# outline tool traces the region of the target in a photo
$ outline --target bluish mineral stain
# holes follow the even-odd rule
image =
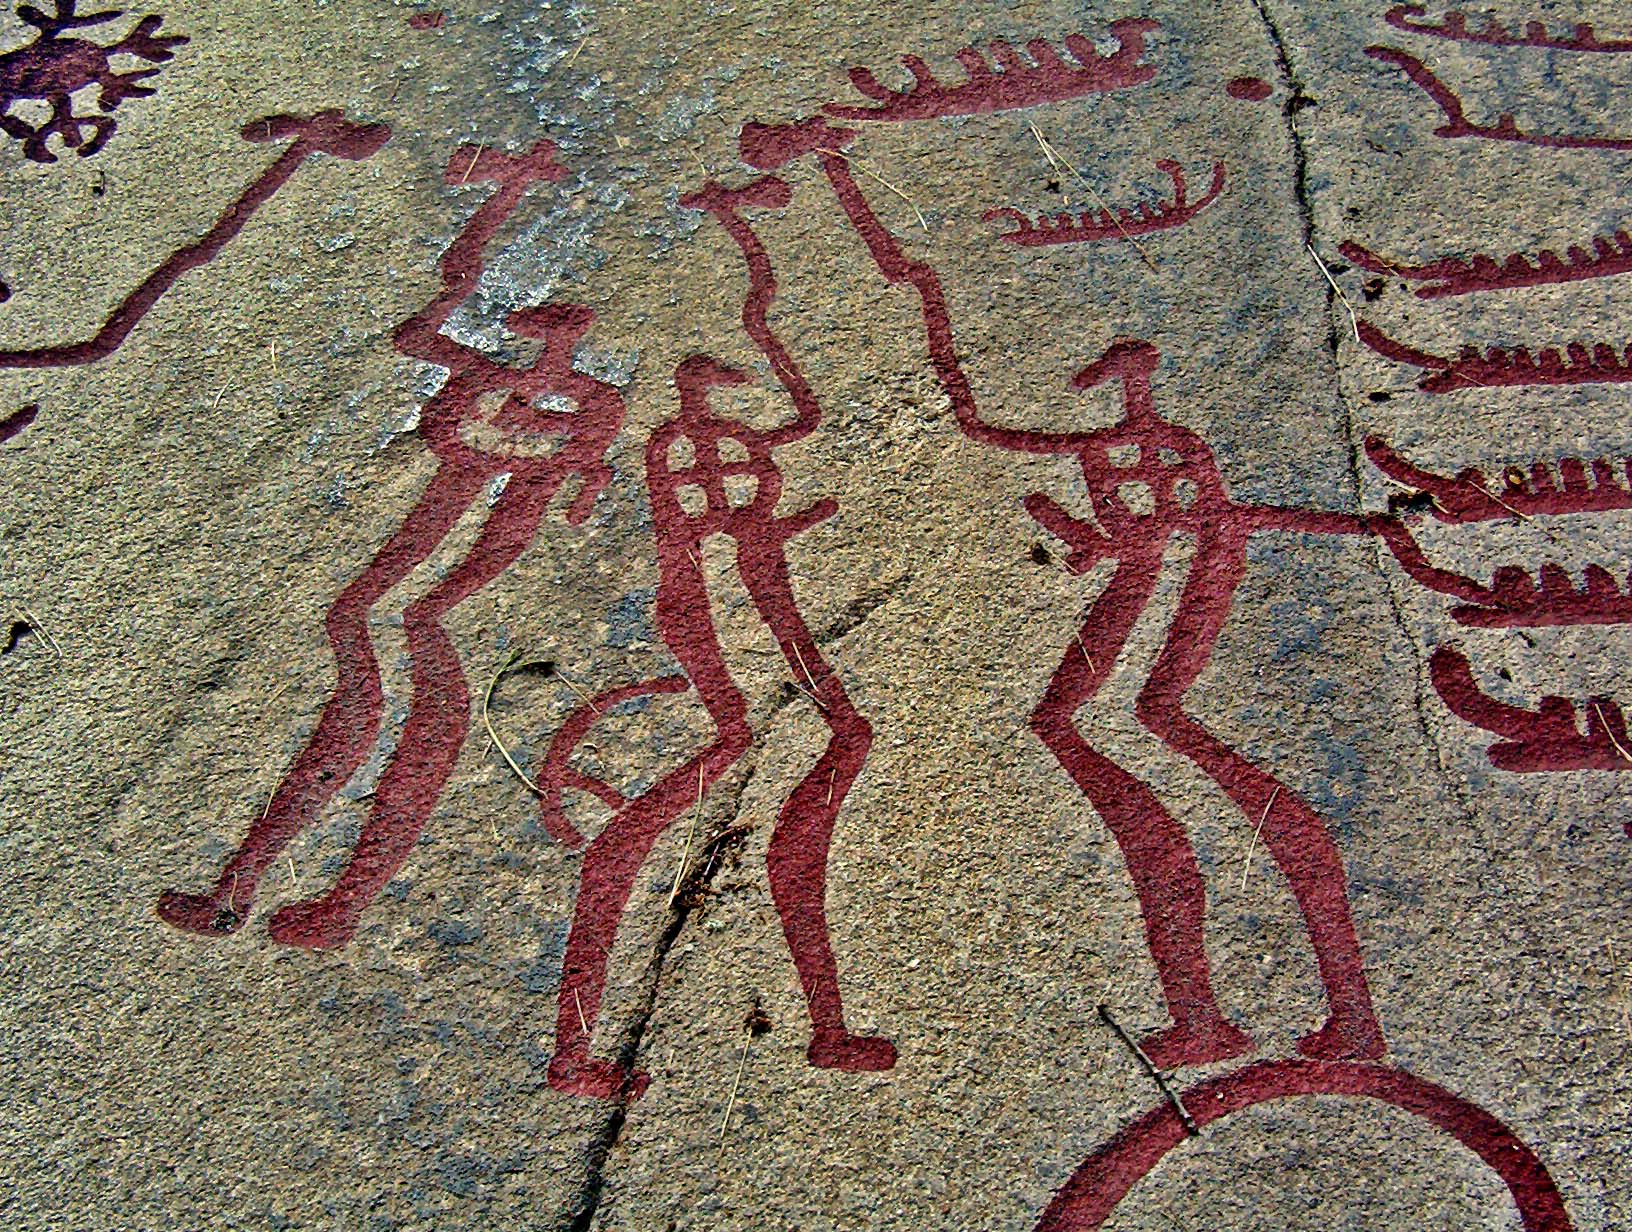
[[[606,644],[609,648],[622,649],[638,643],[650,643],[656,639],[651,622],[651,614],[656,595],[656,588],[642,588],[630,592],[614,604],[607,615],[608,629]]]
[[[477,926],[466,921],[438,920],[432,922],[427,928],[427,934],[442,946],[450,948],[471,945],[482,939],[482,930]]]

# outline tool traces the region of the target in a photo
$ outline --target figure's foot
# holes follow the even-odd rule
[[[629,1070],[614,1062],[567,1054],[556,1054],[550,1061],[547,1071],[548,1084],[553,1089],[562,1093],[606,1100],[633,1102],[643,1095],[649,1083],[649,1075],[640,1070]]]
[[[354,934],[357,924],[355,917],[330,898],[325,897],[295,903],[279,909],[270,919],[267,930],[270,937],[278,943],[312,949],[329,949],[344,946]]]
[[[1369,1061],[1381,1058],[1386,1053],[1386,1042],[1374,1015],[1368,1010],[1341,1015],[1334,1013],[1320,1029],[1303,1038],[1298,1045],[1298,1053],[1312,1059],[1338,1061],[1342,1060]]]
[[[1151,1063],[1159,1070],[1167,1071],[1186,1066],[1200,1065],[1234,1058],[1252,1051],[1255,1045],[1252,1037],[1221,1017],[1199,1024],[1177,1024],[1146,1036],[1141,1042],[1141,1048]]]
[[[156,909],[160,918],[174,927],[186,931],[209,936],[225,936],[237,931],[242,925],[247,915],[248,899],[228,906],[227,896],[191,894],[172,890],[162,893]]]
[[[813,1037],[807,1051],[807,1059],[812,1066],[854,1072],[881,1071],[893,1068],[897,1060],[897,1052],[890,1040],[880,1037],[857,1036],[844,1031],[818,1031]]]

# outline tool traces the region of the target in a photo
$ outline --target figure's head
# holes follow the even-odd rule
[[[700,354],[687,357],[677,367],[674,380],[684,402],[704,398],[710,388],[739,386],[748,382],[750,378],[746,372],[721,362],[710,356]]]
[[[1160,354],[1153,345],[1143,340],[1122,339],[1115,342],[1097,359],[1081,369],[1073,379],[1072,385],[1079,390],[1086,390],[1111,380],[1120,380],[1131,385],[1142,383],[1147,386],[1160,361]]]
[[[544,341],[550,351],[565,350],[568,354],[589,329],[595,318],[594,311],[585,305],[570,303],[550,303],[543,305],[515,311],[507,316],[506,321],[510,330],[520,336]]]

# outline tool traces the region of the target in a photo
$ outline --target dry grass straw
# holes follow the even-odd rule
[[[698,770],[698,781],[696,805],[690,816],[684,845],[676,871],[668,902],[669,907],[673,907],[681,887],[684,875],[689,864],[691,847],[704,796],[704,767],[699,763]]]
[[[1349,315],[1356,343],[1360,345],[1362,341],[1358,326],[1358,317],[1350,301],[1335,280],[1326,264],[1311,243],[1306,246],[1328,284]]]
[[[1111,221],[1121,235],[1136,251],[1147,266],[1155,272],[1159,268],[1148,252],[1125,227],[1118,212],[1114,211],[1083,174],[1048,142],[1034,123],[1028,123],[1029,128],[1052,169],[1065,169],[1085,188],[1096,204]]]
[[[1279,793],[1279,784],[1272,791],[1257,825],[1246,853],[1240,887],[1241,891],[1245,892],[1250,874],[1252,858],[1265,823]]]
[[[518,649],[511,652],[489,679],[484,692],[481,709],[481,718],[488,737],[514,776],[535,796],[543,797],[543,789],[523,771],[499,736],[491,719],[490,710],[492,696],[499,681],[507,674],[533,667],[549,667],[553,676],[557,678],[594,710],[599,710],[593,698],[546,660],[529,660],[518,662],[524,652]]]
[[[921,228],[927,233],[929,229],[923,213],[911,197],[860,160],[846,153],[838,151],[826,151],[852,165],[906,203],[912,209]]]
[[[35,612],[30,608],[25,606],[19,609],[30,627],[40,635],[52,649],[58,660],[62,660],[64,656],[60,645],[57,640],[41,621]]]
[[[723,1158],[730,1121],[753,1038],[753,1029],[751,1024],[745,1028],[743,1046],[723,1117],[719,1128],[719,1145],[715,1163],[716,1169]]]
[[[1600,703],[1594,702],[1593,707],[1608,739],[1619,755],[1628,762],[1632,762],[1632,756],[1617,738],[1606,719]]]

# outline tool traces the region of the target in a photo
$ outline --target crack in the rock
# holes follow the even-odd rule
[[[1309,184],[1307,147],[1296,120],[1301,109],[1319,104],[1306,90],[1294,64],[1284,35],[1269,8],[1268,0],[1249,0],[1267,34],[1287,96],[1281,112],[1294,164],[1294,195],[1302,225],[1305,250],[1315,254],[1317,232],[1313,202]],[[1428,716],[1424,676],[1428,650],[1415,638],[1391,581],[1383,546],[1375,543],[1370,558],[1396,628],[1411,650],[1414,660],[1412,711],[1419,731],[1433,751],[1433,760],[1451,797],[1467,821],[1472,822],[1475,815],[1452,777],[1440,743]],[[1336,288],[1328,283],[1325,293],[1327,342],[1346,453],[1347,471],[1355,509],[1362,509],[1362,447],[1356,431],[1351,404],[1343,386]]]
[[[824,646],[841,639],[856,629],[880,607],[898,594],[912,582],[914,574],[910,569],[900,576],[879,586],[868,589],[847,603],[823,629],[815,634],[816,643]]]
[[[711,800],[711,813],[725,805],[724,823],[713,826],[676,890],[664,929],[644,970],[645,995],[617,1053],[618,1064],[632,1071],[656,1008],[668,957],[695,911],[704,905],[725,862],[717,858],[733,840],[745,837],[748,829],[739,824],[744,798],[758,768],[757,744],[743,758],[741,774],[717,786]],[[624,1104],[613,1109],[586,1151],[587,1174],[577,1208],[561,1232],[589,1232],[605,1191],[605,1166],[627,1123],[628,1107]],[[823,644],[846,636],[912,580],[909,574],[868,591],[847,605],[817,640]],[[774,696],[756,728],[766,728],[788,706],[805,696],[790,684]]]
[[[698,850],[699,858],[689,864],[674,893],[665,926],[654,947],[644,973],[645,995],[615,1057],[624,1070],[633,1071],[645,1036],[655,1012],[667,959],[694,911],[703,904],[723,862],[715,858],[732,836],[743,832],[737,824],[746,791],[757,767],[757,758],[750,756],[743,762],[743,770],[733,784],[724,784],[714,801],[729,801],[726,824],[716,827]],[[627,1123],[628,1105],[616,1106],[586,1150],[586,1177],[578,1205],[562,1232],[589,1232],[604,1193],[606,1164]]]

